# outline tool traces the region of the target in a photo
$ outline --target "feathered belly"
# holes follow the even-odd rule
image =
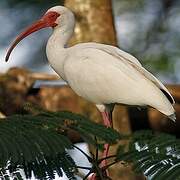
[[[68,82],[71,88],[80,96],[87,100],[96,104],[103,104],[118,103],[130,105],[144,105],[148,102],[145,101],[145,96],[142,94],[148,94],[147,90],[143,88],[141,83],[137,81],[127,79],[127,77],[120,76],[114,79],[112,79],[111,75],[107,76],[100,75],[96,74],[96,76],[92,76],[88,78],[82,73],[81,75],[80,73],[70,77],[69,79],[67,75]]]

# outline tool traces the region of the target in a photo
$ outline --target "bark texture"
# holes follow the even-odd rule
[[[70,44],[73,44],[83,42],[97,42],[116,45],[116,37],[113,19],[111,1],[109,0],[66,0],[65,2],[65,6],[70,8],[75,14],[76,19],[76,23],[75,32]]]

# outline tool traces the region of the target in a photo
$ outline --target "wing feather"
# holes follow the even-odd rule
[[[154,76],[143,67],[142,66],[140,62],[135,57],[124,51],[114,46],[102,44],[96,43],[82,43],[81,46],[82,44],[84,48],[91,48],[103,51],[103,52],[107,53],[112,56],[124,62],[125,63],[131,64],[136,70],[142,74],[148,79],[152,82],[159,88],[172,104],[176,103],[175,102],[172,96],[166,87]]]
[[[129,63],[136,69],[141,73],[148,79],[154,83],[163,93],[168,99],[171,103],[172,104],[176,103],[175,102],[172,96],[166,87],[154,76],[144,68],[142,66],[140,62],[133,56],[129,54],[124,51],[120,50],[119,48],[107,45],[108,48],[101,48],[101,50],[102,50],[113,56],[114,56],[119,59],[125,61]]]
[[[142,67],[137,66],[133,64],[134,68],[135,68],[141,73],[148,79],[154,83],[163,93],[168,99],[171,103],[172,104],[176,103],[175,102],[172,96],[166,87],[154,76],[144,68]]]

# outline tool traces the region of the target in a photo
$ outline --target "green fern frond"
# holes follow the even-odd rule
[[[129,146],[129,151],[127,152],[122,153],[122,149],[121,147],[117,154],[117,159],[123,161],[131,163],[133,163],[134,170],[137,172],[142,172],[150,179],[156,180],[165,179],[180,179],[180,141],[173,136],[168,134],[162,133],[155,133],[151,131],[141,131],[133,134]]]
[[[8,171],[14,177],[21,177],[20,169],[24,170],[26,178],[31,178],[33,172],[36,179],[54,179],[55,173],[62,177],[62,170],[64,171],[68,178],[73,180],[77,178],[75,178],[74,174],[77,170],[76,165],[72,158],[67,154],[66,149],[72,149],[73,145],[70,141],[66,136],[66,132],[70,129],[76,130],[87,142],[92,144],[97,145],[95,138],[95,136],[101,140],[102,140],[102,143],[108,142],[109,143],[113,143],[121,137],[117,132],[109,128],[97,124],[92,122],[86,117],[68,112],[58,112],[54,113],[46,112],[40,112],[40,114],[34,115],[16,115],[8,117],[0,122],[0,176],[7,179],[9,178]]]
[[[106,142],[111,144],[116,142],[117,139],[124,138],[123,135],[121,135],[116,131],[111,128],[106,128],[105,126],[95,123],[94,123],[88,119],[88,118],[78,114],[75,114],[70,112],[64,111],[66,112],[56,112],[52,114],[54,117],[59,118],[63,118],[67,120],[72,120],[73,124],[69,123],[69,127],[75,130],[81,134],[82,131],[82,139],[84,135],[84,133],[85,131],[87,135],[88,134],[92,135],[92,141],[95,143],[93,144],[97,144],[95,140],[94,139],[95,135],[97,137],[105,143]]]

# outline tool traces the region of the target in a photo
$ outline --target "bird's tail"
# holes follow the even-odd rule
[[[160,93],[158,97],[158,98],[153,99],[153,103],[151,104],[152,106],[153,107],[165,115],[174,122],[176,121],[175,109],[174,109],[173,105],[166,96],[162,93],[162,94]]]
[[[176,117],[175,113],[172,114],[167,117],[172,120],[174,122],[176,122]]]

